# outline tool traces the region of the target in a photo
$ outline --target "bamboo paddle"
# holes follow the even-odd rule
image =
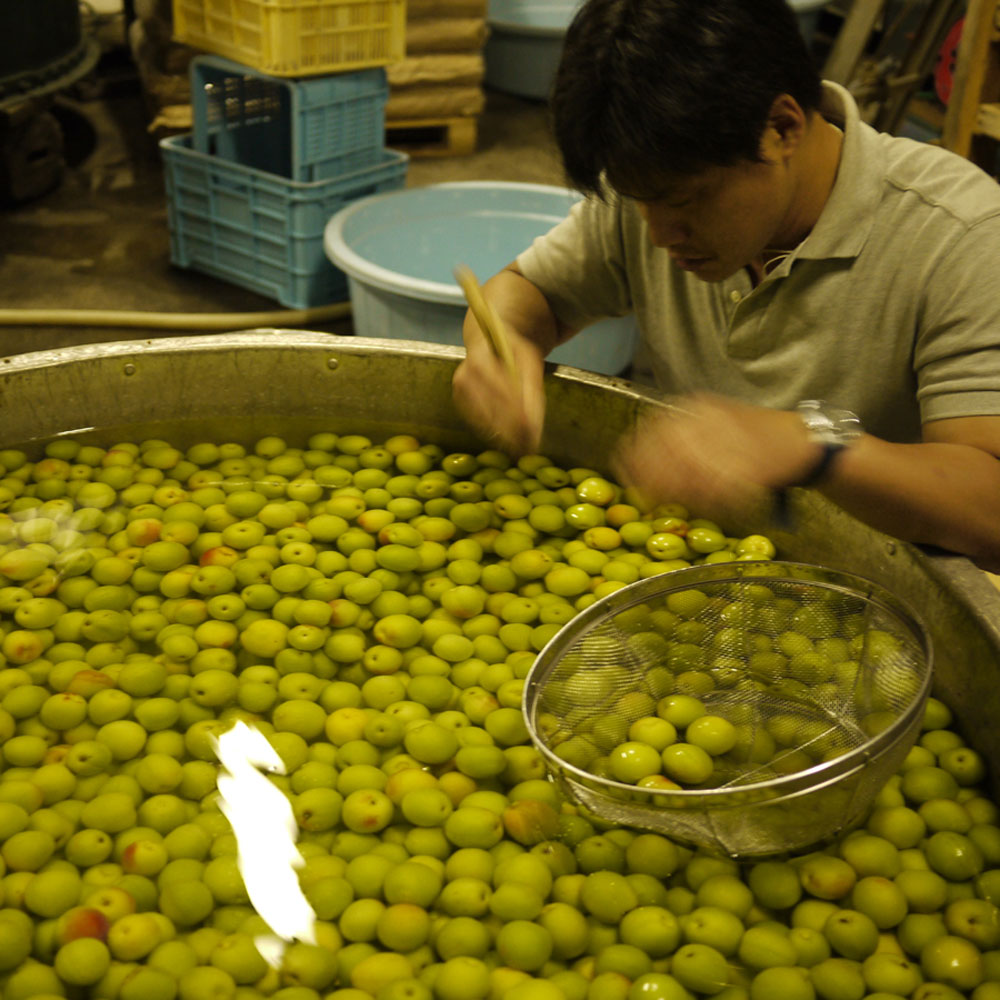
[[[493,307],[485,298],[474,273],[466,266],[460,265],[453,270],[455,277],[478,324],[489,341],[494,353],[504,364],[511,378],[516,380],[517,374],[514,358],[504,324]]]

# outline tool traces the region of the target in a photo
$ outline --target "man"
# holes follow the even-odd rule
[[[658,383],[678,407],[622,440],[619,472],[651,500],[677,500],[706,515],[792,485],[812,485],[855,516],[900,538],[965,553],[986,568],[1000,568],[1000,299],[994,274],[1000,258],[1000,186],[967,161],[934,147],[878,133],[862,122],[847,91],[819,80],[793,14],[782,0],[588,0],[568,32],[551,102],[555,131],[570,183],[589,195],[568,218],[487,283],[484,291],[507,325],[518,367],[515,381],[495,359],[471,315],[463,324],[467,356],[454,377],[455,400],[474,428],[518,452],[537,448],[544,417],[543,358],[552,348],[598,317],[635,312]]]

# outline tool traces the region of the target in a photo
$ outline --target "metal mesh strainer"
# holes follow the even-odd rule
[[[735,562],[699,566],[641,580],[598,601],[566,625],[541,652],[526,680],[524,706],[529,733],[569,797],[603,820],[661,832],[687,844],[738,858],[800,851],[829,838],[860,820],[879,790],[900,764],[919,733],[931,677],[931,651],[925,629],[895,597],[869,580],[826,569],[787,562]],[[711,776],[671,787],[664,773],[639,780],[621,769],[649,763],[650,753],[642,748],[633,761],[623,744],[638,742],[654,730],[662,743],[663,727],[647,720],[664,717],[676,721],[676,743],[710,746]],[[700,706],[678,694],[696,697],[707,715],[728,721],[714,724],[697,739],[683,724]]]

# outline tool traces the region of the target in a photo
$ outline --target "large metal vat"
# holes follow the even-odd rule
[[[249,442],[275,432],[293,440],[320,429],[387,435],[406,430],[453,449],[477,447],[451,403],[450,380],[462,351],[437,345],[274,330],[219,335],[105,343],[0,358],[0,447],[25,446],[64,433],[101,444],[161,436],[181,445],[206,440]],[[933,637],[936,677],[935,692],[955,710],[965,737],[990,760],[1000,760],[1000,595],[986,576],[965,559],[922,551],[869,529],[810,491],[797,491],[792,500],[794,533],[758,523],[728,524],[727,529],[740,535],[762,530],[775,540],[783,557],[849,571],[877,580],[922,616]],[[548,384],[549,408],[543,452],[559,463],[605,469],[619,434],[631,426],[651,398],[629,383],[567,368],[554,368]]]

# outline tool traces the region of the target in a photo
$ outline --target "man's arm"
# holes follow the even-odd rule
[[[601,317],[626,314],[631,307],[625,272],[621,232],[620,206],[585,198],[572,206],[568,215],[518,256],[517,260],[484,284],[484,293],[507,326],[519,376],[514,383],[494,357],[473,316],[466,314],[462,333],[468,355],[457,371],[453,383],[455,401],[463,416],[483,438],[519,454],[538,449],[544,417],[543,358],[587,324]]]
[[[896,444],[866,434],[836,457],[825,480],[815,487],[855,517],[897,538],[916,543],[930,544],[968,556],[987,570],[1000,567],[1000,417],[971,417],[927,423],[920,443]],[[621,444],[618,474],[635,487],[646,501],[680,501],[700,514],[725,518],[727,513],[750,504],[763,506],[771,491],[802,479],[814,465],[820,453],[796,413],[753,406],[714,396],[697,396],[680,402],[680,410],[652,418]]]
[[[1000,417],[983,416],[940,420],[924,424],[922,442],[908,445],[892,444],[867,435],[844,454],[822,492],[854,516],[894,536],[917,543],[930,544],[971,557],[979,566],[996,572],[1000,565]]]
[[[575,333],[559,322],[541,291],[521,274],[515,262],[483,285],[483,292],[504,324],[514,359],[515,373],[514,379],[496,356],[471,311],[466,314],[463,324],[463,337],[467,355],[453,376],[453,391],[456,404],[469,424],[486,439],[517,454],[538,451],[544,420],[544,357],[557,345]]]

